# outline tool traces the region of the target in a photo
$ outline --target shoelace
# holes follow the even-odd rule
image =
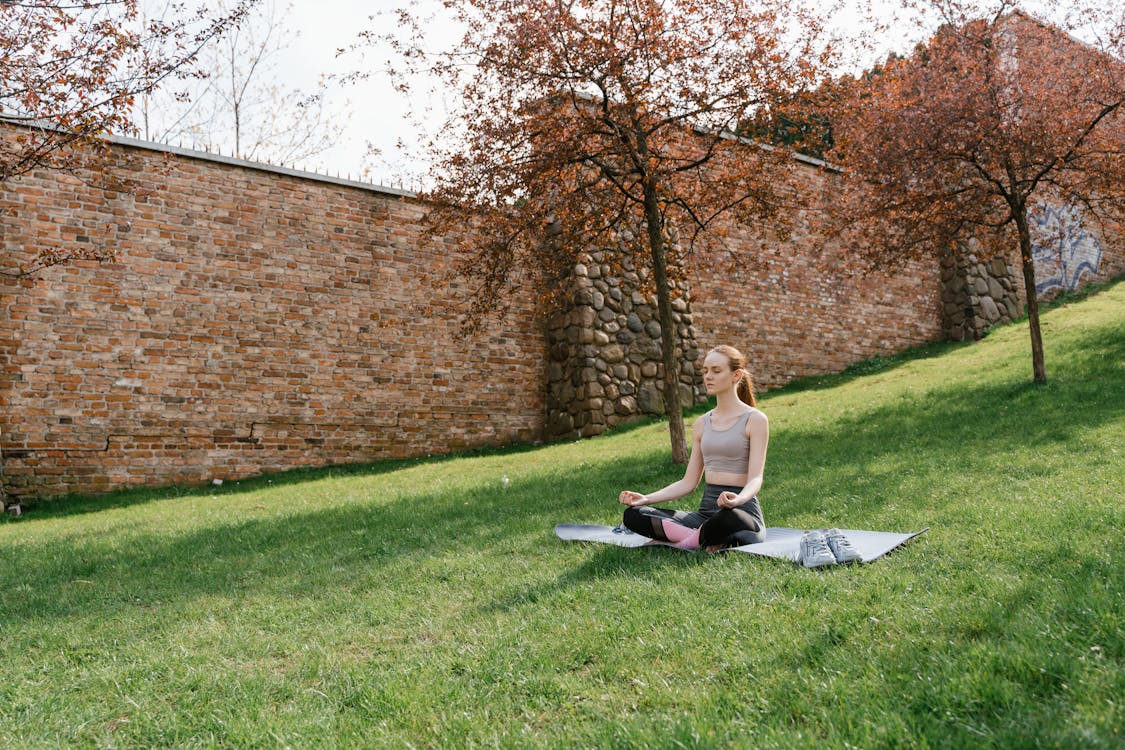
[[[805,540],[806,557],[822,555],[826,553],[834,558],[834,556],[826,540],[822,535],[817,537],[810,537]]]
[[[837,547],[843,555],[856,555],[858,552],[847,537],[842,534],[838,534],[834,536],[834,538]],[[833,546],[829,543],[829,549]]]

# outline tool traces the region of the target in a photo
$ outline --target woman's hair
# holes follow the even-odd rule
[[[721,345],[714,347],[711,351],[725,356],[728,360],[732,371],[742,370],[744,374],[738,383],[736,393],[740,400],[752,407],[756,406],[756,400],[753,383],[747,365],[747,358],[737,349],[728,345]]]

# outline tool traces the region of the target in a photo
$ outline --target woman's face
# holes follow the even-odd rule
[[[703,368],[703,377],[706,390],[709,395],[713,395],[734,388],[740,378],[738,373],[732,370],[729,358],[718,352],[712,351],[705,357]]]

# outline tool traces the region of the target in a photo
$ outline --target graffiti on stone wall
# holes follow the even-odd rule
[[[1053,205],[1040,203],[1030,216],[1033,235],[1033,256],[1037,279],[1036,288],[1037,296],[1054,289],[1069,290],[1077,289],[1084,275],[1096,275],[1102,259],[1103,250],[1099,239],[1084,228],[1081,211],[1075,206]]]

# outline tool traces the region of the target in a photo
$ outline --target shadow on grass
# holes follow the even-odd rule
[[[578,544],[588,548],[583,562],[576,566],[561,569],[558,576],[548,582],[538,582],[503,594],[481,608],[486,612],[510,612],[531,603],[543,600],[549,600],[571,589],[594,581],[623,576],[640,577],[651,576],[655,579],[673,570],[690,569],[699,565],[702,559],[699,554],[690,553],[661,546],[628,548],[585,542],[562,542],[553,537],[545,544]]]
[[[546,543],[559,544],[550,534],[554,524],[569,522],[616,523],[621,509],[611,499],[622,486],[655,487],[678,478],[681,469],[669,460],[625,458],[566,472],[543,474],[507,491],[484,483],[467,493],[422,493],[391,502],[370,500],[278,518],[222,519],[202,529],[173,534],[116,532],[112,538],[71,538],[21,547],[19,560],[0,566],[0,602],[9,621],[76,616],[106,616],[139,602],[188,602],[201,595],[267,590],[280,594],[314,595],[318,588],[384,571],[393,578],[401,564],[462,553],[526,554]],[[771,446],[769,492],[763,499],[767,525],[785,525],[788,514],[805,511],[820,489],[853,494],[860,499],[848,515],[862,520],[892,498],[903,503],[900,472],[924,452],[930,474],[1040,443],[1070,441],[1080,431],[1121,420],[1125,414],[1125,388],[1118,363],[1125,361],[1125,339],[1111,328],[1067,337],[1068,369],[1040,388],[1027,382],[940,386],[919,398],[865,412],[861,418],[833,422],[824,430],[779,429]],[[617,570],[640,571],[697,564],[691,556],[662,554],[667,550],[625,551],[607,547],[547,585],[553,592]],[[326,476],[377,477],[424,461],[415,460],[294,472],[249,480],[218,492],[234,493],[311,482]],[[138,492],[58,506],[43,515],[67,516],[152,501],[154,492]],[[520,445],[489,453],[518,454],[536,449]],[[510,608],[522,592],[494,603],[498,609]],[[878,459],[888,465],[879,473],[865,467]],[[154,494],[158,498],[189,494],[181,489]]]
[[[491,483],[463,492],[403,494],[401,500],[379,502],[377,488],[370,488],[356,504],[309,510],[281,518],[225,518],[185,533],[133,533],[122,527],[111,534],[65,538],[21,547],[18,561],[0,568],[0,605],[8,622],[46,618],[111,616],[122,607],[189,602],[200,596],[265,590],[282,595],[313,595],[321,587],[386,574],[389,580],[404,573],[399,568],[434,558],[450,558],[491,549],[496,555],[529,553],[542,544],[558,543],[550,532],[556,523],[594,512],[607,519],[615,516],[619,510],[604,488],[642,482],[668,465],[639,460],[594,465],[561,483],[555,474],[534,478],[502,491]],[[291,478],[295,482],[311,482],[324,471]],[[386,472],[382,464],[373,472],[351,471],[361,478]],[[254,511],[241,507],[238,513],[252,515]]]

